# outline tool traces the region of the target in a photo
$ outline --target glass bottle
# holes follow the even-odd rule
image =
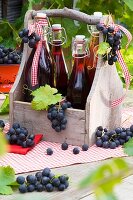
[[[51,54],[52,54],[55,67],[55,88],[57,88],[58,92],[62,94],[64,96],[66,96],[67,92],[68,80],[68,72],[62,48],[62,29],[61,24],[53,24],[52,27],[52,45]]]
[[[73,45],[73,55],[74,59],[72,73],[71,73],[68,85],[67,96],[67,100],[71,102],[73,108],[80,109],[85,109],[86,101],[87,97],[89,93],[90,89],[89,81],[85,75],[86,54],[86,43],[85,36],[83,35],[76,35]]]
[[[53,87],[54,78],[52,76],[52,62],[49,51],[47,42],[46,33],[48,26],[46,14],[42,13],[37,13],[37,16],[35,17],[35,21],[39,23],[42,27],[43,31],[43,35],[41,35],[41,41],[38,42],[42,42],[42,46],[39,58],[38,65],[37,82],[39,83],[34,86],[32,86],[31,74],[32,66],[33,59],[38,45],[37,43],[33,49],[32,49],[29,57],[25,66],[24,81],[24,83],[27,89],[24,90],[24,100],[28,102],[31,102],[32,99],[31,92],[41,86],[43,86],[46,84],[48,84]]]
[[[92,85],[94,78],[97,64],[98,58],[97,53],[99,42],[99,31],[97,30],[95,25],[91,25],[90,27],[91,29],[90,31],[91,35],[89,47],[89,57],[86,57],[86,77],[87,75],[90,83],[90,85]],[[100,12],[94,12],[94,16],[99,18],[102,17],[102,13]]]

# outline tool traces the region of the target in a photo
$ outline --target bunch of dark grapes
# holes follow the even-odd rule
[[[34,175],[28,175],[26,178],[22,176],[18,176],[16,179],[16,180],[19,185],[20,183],[19,188],[20,193],[23,193],[36,191],[41,192],[45,190],[45,191],[50,192],[55,191],[53,190],[63,191],[69,186],[69,182],[68,181],[69,177],[66,175],[62,175],[58,176],[52,173],[50,169],[48,168],[43,168],[45,169],[41,172],[38,172]]]
[[[38,41],[40,41],[40,39],[41,39],[39,35],[34,32],[30,34],[32,35],[29,35],[29,30],[25,28],[23,29],[19,32],[19,37],[22,38],[22,42],[24,43],[28,43],[28,44],[30,48],[34,48]]]
[[[16,144],[23,147],[23,148],[32,147],[35,145],[34,141],[35,135],[33,134],[28,134],[28,130],[24,127],[21,127],[19,123],[14,123],[12,126],[12,128],[10,128],[6,135],[6,140],[7,138],[8,143],[12,145],[12,144]]]
[[[115,61],[116,62],[118,59],[117,50],[120,50],[121,48],[121,44],[122,34],[120,30],[116,31],[115,31],[113,26],[106,27],[105,25],[99,23],[98,25],[97,23],[97,30],[102,32],[104,36],[106,42],[108,42],[111,48],[110,52],[106,55],[103,55],[104,59],[107,60],[109,65],[113,65]]]
[[[71,107],[71,103],[66,101],[62,103],[60,107],[61,108],[59,108],[55,106],[50,107],[48,111],[48,115],[47,116],[49,120],[50,120],[52,124],[52,128],[57,132],[61,132],[61,130],[65,130],[66,128],[67,120],[65,116],[65,111],[66,109]]]
[[[123,128],[119,127],[113,130],[109,131],[105,128],[104,128],[101,126],[98,127],[95,134],[96,138],[96,144],[98,147],[109,148],[114,149],[120,145],[122,145],[130,140],[133,136],[133,125],[131,126],[129,127],[131,128]]]
[[[21,62],[22,52],[18,50],[15,50],[11,48],[7,48],[2,45],[0,45],[0,64],[20,64]]]

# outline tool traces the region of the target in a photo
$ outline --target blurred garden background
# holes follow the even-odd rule
[[[66,7],[76,9],[90,15],[97,11],[101,12],[105,15],[111,13],[116,23],[121,25],[127,28],[133,35],[133,25],[132,21],[133,11],[133,4],[132,0],[86,0],[88,1],[82,0],[11,0],[13,1],[7,0],[0,0],[0,43],[7,47],[15,48],[19,46],[21,41],[18,35],[19,31],[24,27],[24,16],[27,11],[32,9],[37,10],[54,9],[58,8],[59,9]],[[71,59],[71,44],[72,38],[77,34],[84,34],[88,39],[90,36],[89,32],[87,31],[87,27],[85,23],[77,22],[67,18],[50,18],[51,23],[61,23],[66,30],[67,34],[67,42],[63,47],[69,49],[67,54],[65,55],[67,60]],[[125,61],[129,69],[130,73],[132,77],[130,88],[131,90],[133,87],[133,43],[132,41],[128,49],[129,50],[125,50],[125,46],[127,41],[127,39],[125,35],[122,40],[121,52],[122,52]],[[117,69],[120,76],[124,84],[124,79],[123,74],[120,67],[117,62]]]

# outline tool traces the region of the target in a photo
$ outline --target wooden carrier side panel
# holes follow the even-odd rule
[[[54,142],[62,142],[66,139],[69,144],[77,145],[81,145],[84,143],[85,137],[85,111],[70,109],[67,110],[66,115],[68,121],[66,130],[64,130],[58,133],[51,127],[51,123],[49,119],[47,117],[47,111],[36,111],[31,109],[31,104],[26,102],[14,101],[13,121],[18,122],[20,122],[22,126],[26,127],[29,131],[30,132],[35,134],[39,133],[43,133],[44,135],[44,140]]]

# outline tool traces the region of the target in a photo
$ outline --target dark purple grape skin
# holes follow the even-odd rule
[[[110,146],[108,141],[104,141],[102,147],[105,148],[109,148],[109,146]]]
[[[100,139],[97,139],[96,142],[96,146],[101,147],[102,147],[103,143],[104,142]]]
[[[103,31],[104,27],[102,24],[98,23],[96,26],[97,30],[99,31]]]

